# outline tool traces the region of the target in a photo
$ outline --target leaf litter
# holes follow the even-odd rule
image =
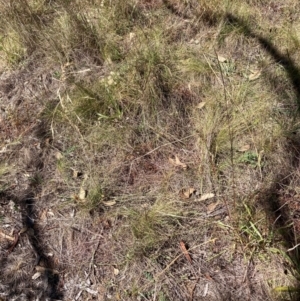
[[[170,156],[169,161],[173,166],[179,167],[183,169],[186,169],[187,167],[187,165],[186,164],[181,162],[177,155],[175,155],[175,159],[171,158]]]
[[[180,194],[181,198],[186,199],[188,199],[192,197],[192,196],[196,191],[196,189],[191,187],[189,188],[185,188],[180,191]]]
[[[204,201],[212,198],[216,196],[215,195],[214,193],[204,193],[206,194],[202,194],[200,198],[196,200],[200,201]]]
[[[251,73],[248,77],[249,81],[254,81],[258,79],[261,75],[261,70],[254,70],[252,71],[251,72]]]

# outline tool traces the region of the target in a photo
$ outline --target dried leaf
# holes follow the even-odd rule
[[[178,156],[175,155],[175,159],[169,158],[169,162],[175,166],[182,167],[180,168],[186,169],[187,167],[187,165],[183,163],[179,160]]]
[[[55,217],[54,211],[53,213],[52,209],[49,209],[47,213],[48,215],[53,217],[54,215]]]
[[[203,201],[214,197],[216,195],[213,193],[205,193],[207,194],[203,194],[199,199],[199,201]]]
[[[200,102],[196,107],[197,109],[201,109],[205,107],[204,106],[206,105],[206,102]]]
[[[113,206],[117,203],[114,201],[108,201],[104,202],[103,200],[103,204],[106,206],[111,207],[109,206]]]
[[[225,57],[218,55],[218,61],[221,63],[226,63],[228,61]]]
[[[56,152],[55,156],[57,160],[61,160],[63,157],[63,156],[60,152]]]
[[[237,150],[240,152],[245,152],[249,150],[250,148],[250,146],[251,145],[247,144],[243,146],[239,149]]]
[[[36,272],[32,277],[32,280],[34,280],[38,279],[41,275],[41,273],[40,272]]]
[[[0,236],[5,239],[12,241],[15,241],[15,237],[13,237],[9,235],[6,234],[0,230]]]
[[[45,272],[46,270],[46,268],[41,266],[36,266],[35,269],[37,272]]]
[[[73,178],[78,178],[79,171],[75,170],[73,170]]]
[[[217,202],[209,204],[207,207],[207,213],[209,214],[213,212],[215,210],[219,203],[219,201],[217,201]]]
[[[208,283],[206,283],[203,294],[202,295],[203,297],[207,297],[206,296],[208,292],[208,285],[209,287]]]
[[[192,263],[192,260],[189,254],[184,242],[182,241],[180,241],[180,248],[182,252],[186,258],[189,262],[190,263]]]
[[[249,81],[253,81],[257,79],[261,76],[261,71],[259,70],[255,70],[257,71],[253,71],[248,77]]]
[[[85,200],[85,199],[87,195],[87,191],[81,187],[79,192],[78,197],[80,200]]]
[[[44,222],[45,221],[47,220],[47,210],[43,210],[40,215],[40,220]]]
[[[91,294],[96,296],[98,293],[98,292],[87,287],[83,288],[90,294]]]
[[[180,194],[182,198],[187,199],[188,199],[193,195],[196,190],[196,189],[189,187],[191,188],[186,188],[181,190]]]
[[[171,164],[176,166],[176,163],[174,159],[170,157],[169,156],[169,161]]]

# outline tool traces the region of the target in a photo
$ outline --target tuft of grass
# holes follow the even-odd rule
[[[124,211],[124,215],[128,220],[133,240],[132,249],[128,252],[127,256],[132,259],[138,256],[148,256],[152,253],[154,254],[160,247],[162,245],[170,239],[174,234],[175,229],[171,230],[170,226],[175,225],[178,218],[179,217],[178,210],[173,202],[162,200],[157,200],[152,204],[141,204],[141,208],[136,209],[132,208]]]
[[[3,36],[2,36],[0,40],[1,50],[2,54],[3,52],[3,57],[4,61],[7,61],[9,65],[16,65],[23,60],[23,59],[25,55],[25,49],[23,48],[19,37],[15,32],[11,31],[12,32],[8,32]]]

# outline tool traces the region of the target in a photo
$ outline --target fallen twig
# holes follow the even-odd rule
[[[0,230],[0,236],[5,239],[12,241],[15,241],[15,237],[11,236],[6,234]]]
[[[190,264],[192,264],[192,261],[191,256],[190,256],[188,251],[186,247],[184,242],[182,241],[180,241],[180,247],[182,252]]]
[[[17,232],[15,235],[14,241],[11,247],[8,249],[7,254],[7,255],[11,253],[17,244],[19,239],[19,236]]]

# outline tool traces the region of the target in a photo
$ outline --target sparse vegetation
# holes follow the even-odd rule
[[[299,300],[299,262],[298,246],[300,226],[298,219],[299,169],[299,102],[300,96],[299,37],[300,15],[295,1],[148,0],[144,1],[100,0],[88,1],[0,0],[0,159],[0,300],[15,300],[21,296],[25,300],[189,300]]]

